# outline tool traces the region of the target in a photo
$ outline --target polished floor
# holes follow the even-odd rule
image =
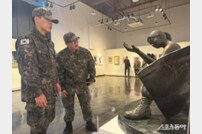
[[[96,83],[89,87],[91,95],[91,105],[93,113],[93,120],[99,127],[106,123],[116,116],[121,108],[125,105],[133,101],[137,100],[141,98],[141,91],[142,85],[141,81],[137,78],[132,77],[132,78],[119,77],[105,76],[100,77],[96,77]],[[29,134],[30,130],[29,126],[26,123],[26,118],[25,103],[21,102],[21,91],[17,91],[12,93],[12,134]],[[50,125],[48,129],[47,134],[62,134],[63,130],[65,127],[65,123],[63,119],[64,115],[64,109],[61,100],[60,96],[58,96],[56,104],[56,116],[54,120]],[[77,99],[79,98],[75,97],[75,117],[73,123],[74,134],[90,134],[85,129],[85,123],[83,119],[80,106]]]

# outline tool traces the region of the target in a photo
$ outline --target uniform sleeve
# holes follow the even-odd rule
[[[56,65],[56,74],[55,79],[56,83],[59,83],[59,77],[57,68],[58,66],[56,59],[57,60],[56,58],[55,59]],[[57,57],[56,56],[55,47],[54,42],[53,44],[52,40],[50,44],[52,49],[50,50],[53,51],[54,57]]]
[[[88,51],[87,55],[88,54],[87,58],[88,56],[88,73],[90,76],[89,81],[94,82],[95,82],[95,77],[96,73],[95,66],[95,62],[90,52]]]
[[[65,70],[62,58],[61,58],[60,54],[58,54],[56,59],[57,63],[57,69],[59,81],[59,83],[63,91],[65,88]]]
[[[41,89],[42,85],[41,84],[41,80],[38,71],[38,64],[37,55],[35,49],[35,45],[33,41],[31,39],[27,38],[21,38],[16,41],[16,47],[17,59],[19,70],[20,75],[21,73],[21,78],[26,85],[26,90],[34,96],[34,98],[35,98],[41,95],[42,93]]]

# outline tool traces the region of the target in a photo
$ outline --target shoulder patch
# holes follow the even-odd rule
[[[20,44],[20,45],[24,45],[29,44],[29,39],[21,39]]]

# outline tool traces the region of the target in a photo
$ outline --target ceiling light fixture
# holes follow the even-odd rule
[[[129,21],[128,26],[133,27],[131,28],[143,26],[144,25],[142,20],[140,19],[137,20],[139,21],[131,20]]]
[[[101,24],[103,24],[103,18],[101,21]]]
[[[133,3],[140,1],[138,0],[132,0],[132,2],[135,2]]]
[[[114,26],[116,26],[120,24],[120,22],[119,21],[115,21]]]
[[[97,14],[95,13],[94,9],[92,13],[91,11],[91,15],[93,15],[93,16]]]
[[[155,10],[157,13],[159,10],[159,6],[157,6]]]
[[[73,4],[72,7],[72,9],[75,9],[75,4]]]
[[[151,18],[154,17],[153,11],[151,11],[147,17],[147,18]]]

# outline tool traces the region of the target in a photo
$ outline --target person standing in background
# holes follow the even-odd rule
[[[126,58],[124,61],[125,67],[125,72],[124,70],[125,74],[125,77],[127,72],[128,74],[128,78],[130,75],[130,65],[131,67],[130,62],[127,55]]]
[[[141,65],[141,63],[138,57],[136,57],[135,60],[134,67],[135,77],[137,77],[137,73],[139,72]]]

